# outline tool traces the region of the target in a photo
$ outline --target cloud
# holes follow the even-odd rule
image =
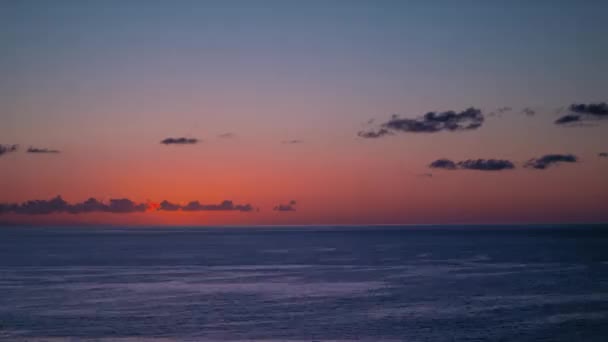
[[[386,129],[382,128],[377,131],[362,131],[358,132],[357,136],[364,138],[377,138],[381,137],[385,135],[391,135],[394,133]]]
[[[358,136],[365,138],[376,138],[384,136],[394,132],[419,133],[434,133],[442,131],[456,131],[473,130],[481,127],[484,121],[484,117],[481,111],[475,108],[469,108],[460,112],[451,111],[439,112],[428,112],[418,119],[403,118],[393,115],[390,120],[380,125],[379,130],[363,131],[359,132]]]
[[[503,107],[501,107],[497,109],[497,113],[501,114],[507,112],[511,111],[512,109],[511,107],[507,106]]]
[[[534,116],[536,113],[536,111],[528,107],[524,108],[523,108],[521,112],[526,115],[529,116]]]
[[[451,170],[455,170],[457,167],[456,163],[448,159],[439,159],[434,161],[428,166],[431,168],[444,169]]]
[[[29,147],[27,153],[47,154],[53,154],[60,153],[60,151],[58,150],[43,148],[39,148]]]
[[[226,200],[218,204],[202,204],[197,201],[193,201],[189,202],[186,206],[182,206],[180,210],[187,211],[252,211],[253,207],[249,204],[241,205],[235,205],[231,200]]]
[[[575,163],[579,160],[576,156],[569,154],[549,154],[543,156],[539,158],[534,158],[527,161],[524,166],[527,168],[532,168],[536,169],[543,170],[551,166],[556,165],[560,163]]]
[[[276,211],[284,212],[291,211],[296,211],[295,204],[296,206],[296,202],[295,200],[291,200],[288,204],[280,204],[274,207],[273,210]]]
[[[448,159],[439,159],[429,164],[429,168],[434,168],[450,170],[466,170],[489,171],[498,171],[514,169],[515,165],[511,161],[498,159],[472,159],[461,161],[455,162]]]
[[[577,123],[579,122],[608,119],[608,104],[604,102],[599,103],[581,104],[571,104],[568,108],[570,113],[557,119],[554,123],[559,125]]]
[[[416,176],[423,178],[432,178],[433,176],[433,174],[431,173],[421,173],[423,174],[419,174]]]
[[[291,140],[285,140],[280,143],[284,144],[298,144],[303,143],[303,141],[298,139],[295,139]]]
[[[0,203],[0,213],[11,213],[33,215],[38,215],[60,213],[80,214],[85,213],[99,212],[123,214],[130,213],[141,213],[153,208],[158,211],[175,211],[179,210],[188,211],[240,211],[245,212],[254,210],[250,204],[241,205],[226,200],[218,204],[211,204],[205,205],[195,201],[191,202],[185,206],[171,203],[166,200],[155,206],[151,206],[146,203],[138,203],[126,198],[112,199],[105,203],[94,198],[90,198],[85,201],[72,204],[68,203],[61,196],[57,196],[49,200],[31,200],[21,203]]]
[[[4,155],[5,154],[17,151],[18,147],[18,145],[14,144],[10,145],[0,145],[0,156]]]
[[[174,204],[165,200],[159,204],[159,206],[158,210],[169,211],[176,211],[182,208],[181,207],[179,204]]]
[[[602,152],[598,154],[599,157],[603,157],[608,158],[608,152]]]
[[[231,139],[236,137],[235,133],[227,132],[218,135],[218,138],[227,139]]]
[[[161,144],[170,145],[174,144],[178,145],[195,144],[199,142],[199,140],[195,138],[187,138],[183,137],[175,138],[169,137],[161,141]]]
[[[568,124],[582,121],[582,120],[581,116],[577,115],[569,114],[556,119],[554,123],[559,125],[564,124]]]

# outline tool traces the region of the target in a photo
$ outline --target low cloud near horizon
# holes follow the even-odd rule
[[[0,214],[5,213],[10,213],[32,215],[36,215],[62,213],[76,214],[97,212],[114,213],[134,213],[150,211],[174,211],[178,210],[189,211],[233,211],[248,212],[254,210],[250,204],[235,204],[229,200],[222,201],[220,204],[202,204],[197,201],[192,201],[185,205],[173,204],[165,200],[159,204],[153,203],[138,203],[126,198],[112,199],[105,203],[94,198],[90,198],[84,202],[70,203],[66,202],[61,196],[57,196],[49,200],[31,200],[20,203],[0,203]]]
[[[291,211],[296,211],[296,209],[295,207],[297,203],[295,200],[291,200],[288,204],[280,204],[278,205],[273,208],[274,211],[284,212]]]

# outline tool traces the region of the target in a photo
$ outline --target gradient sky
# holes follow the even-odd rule
[[[92,196],[103,201],[126,197],[136,202],[155,203],[165,200],[183,205],[192,200],[211,205],[228,199],[260,209],[249,212],[228,211],[58,214],[40,215],[0,213],[0,223],[177,224],[200,225],[233,224],[314,224],[608,222],[608,158],[598,155],[608,151],[608,120],[593,120],[578,126],[554,124],[573,105],[608,102],[608,1],[84,1],[68,1],[0,1],[0,145],[19,144],[18,151],[0,155],[0,204],[61,196],[68,202],[81,202]],[[356,132],[377,128],[394,114],[414,119],[430,111],[462,111],[470,107],[481,108],[486,120],[479,129],[454,132],[417,133],[401,132],[375,139],[360,138]],[[516,164],[515,170],[494,171],[429,169],[428,164],[441,157],[456,161],[470,159],[507,159]],[[525,161],[548,154],[573,154],[579,158],[577,163],[561,163],[541,171],[522,167]],[[171,136],[201,139],[196,145],[162,145],[160,141]],[[273,207],[296,200],[296,211],[273,211]],[[56,149],[62,153],[26,153],[29,147]],[[524,108],[533,109],[536,115],[522,114]],[[493,116],[501,107],[513,109]]]

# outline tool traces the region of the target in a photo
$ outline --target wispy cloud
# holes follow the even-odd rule
[[[27,149],[27,153],[44,154],[54,154],[61,153],[59,152],[61,151],[52,149],[44,148],[38,148],[30,147]]]
[[[608,158],[608,152],[602,152],[598,154],[599,157],[603,157]]]
[[[406,118],[401,118],[397,115],[393,115],[390,120],[380,125],[377,130],[363,131],[358,132],[358,136],[365,138],[377,138],[385,136],[395,132],[410,133],[434,133],[444,131],[461,131],[478,129],[484,123],[484,117],[481,111],[475,108],[469,108],[460,112],[451,111],[439,112],[429,112],[416,119]]]
[[[429,164],[430,168],[450,170],[466,170],[489,171],[497,171],[510,170],[515,168],[515,166],[510,160],[494,159],[471,159],[457,162],[447,159],[438,159]]]
[[[285,204],[280,204],[274,207],[273,210],[283,212],[294,211],[296,210],[295,205],[296,207],[296,202],[295,200],[291,200],[289,203]]]
[[[180,137],[176,138],[171,137],[167,138],[166,138],[161,141],[161,144],[170,145],[180,145],[195,144],[199,142],[199,139],[193,138]]]
[[[10,145],[0,145],[0,156],[4,155],[5,154],[17,151],[18,147],[18,145],[14,144]]]
[[[284,140],[280,143],[285,144],[299,144],[303,143],[303,141],[299,139],[295,139],[291,140]]]
[[[231,132],[227,132],[218,135],[218,138],[227,139],[231,139],[236,137],[236,134],[235,134]]]
[[[524,108],[523,108],[521,112],[526,115],[529,116],[534,116],[536,113],[536,111],[528,107]]]
[[[527,161],[524,166],[527,168],[531,168],[541,170],[547,169],[549,167],[562,163],[574,163],[578,162],[578,158],[574,155],[570,154],[549,154],[538,158],[534,158]]]

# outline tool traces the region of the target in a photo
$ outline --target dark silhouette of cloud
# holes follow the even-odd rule
[[[181,207],[182,210],[187,211],[252,211],[253,207],[249,204],[241,205],[235,205],[231,200],[226,200],[218,204],[202,204],[197,201],[193,201],[189,202],[186,206]]]
[[[534,116],[536,113],[536,111],[528,107],[522,109],[522,113],[528,116]]]
[[[394,133],[386,129],[382,128],[376,131],[362,131],[358,132],[357,136],[364,138],[377,138],[381,137],[385,135],[391,135]]]
[[[219,133],[218,138],[227,139],[231,139],[236,137],[235,133],[227,132],[226,133],[220,134]]]
[[[477,129],[482,126],[484,119],[482,112],[478,109],[474,108],[469,108],[460,112],[451,111],[439,112],[428,112],[418,119],[401,118],[394,114],[390,120],[382,124],[378,130],[364,131],[358,132],[358,136],[365,138],[377,138],[387,135],[392,132],[421,133],[434,133],[442,131],[460,131]]]
[[[10,145],[0,145],[0,156],[1,156],[8,153],[15,152],[17,151],[18,147],[18,145],[14,144]]]
[[[124,198],[122,199],[110,199],[109,203],[106,210],[107,212],[116,213],[124,213],[143,212],[147,209],[147,205],[143,203],[138,204],[128,199]]]
[[[250,204],[240,205],[227,200],[217,204],[204,205],[196,201],[190,202],[187,206],[182,206],[165,201],[162,201],[158,207],[152,207],[146,203],[138,203],[126,198],[116,199],[111,199],[106,203],[100,201],[94,198],[90,198],[85,201],[72,204],[68,203],[61,196],[57,196],[49,200],[31,200],[21,203],[0,203],[0,213],[11,213],[33,215],[38,215],[58,213],[65,213],[76,214],[97,212],[114,213],[140,213],[152,209],[159,211],[175,211],[179,210],[190,211],[240,211],[245,212],[252,211],[253,207]]]
[[[455,170],[457,167],[456,163],[448,159],[439,159],[434,161],[428,166],[431,168],[444,169],[451,170]]]
[[[199,140],[195,138],[187,138],[183,137],[175,138],[170,137],[161,141],[161,144],[170,145],[174,144],[178,145],[195,144],[199,142]]]
[[[608,117],[608,104],[603,102],[595,104],[574,104],[570,105],[569,110],[575,113],[590,115]]]
[[[295,139],[291,140],[286,140],[282,141],[282,144],[298,144],[303,143],[303,141],[298,139]]]
[[[274,207],[273,210],[276,211],[285,212],[290,211],[294,211],[296,210],[295,205],[296,205],[296,201],[295,200],[291,200],[288,204],[280,204]]]
[[[563,116],[555,120],[555,124],[562,125],[562,124],[566,124],[577,123],[582,121],[582,117],[578,115],[569,114],[564,116]]]
[[[599,103],[583,104],[571,104],[568,108],[570,113],[557,119],[554,124],[562,125],[590,121],[608,119],[608,104],[604,102]]]
[[[182,208],[177,204],[174,204],[165,200],[159,204],[159,206],[158,210],[169,211],[176,211]]]
[[[608,158],[608,152],[602,152],[597,155],[600,157],[604,157]]]
[[[498,171],[514,169],[515,165],[510,161],[506,160],[494,159],[472,159],[461,161],[455,162],[448,159],[439,159],[429,164],[429,168],[434,168],[450,170],[466,170],[489,171]]]
[[[416,175],[419,177],[426,178],[432,178],[433,176],[433,174],[431,173],[424,173]]]
[[[543,156],[539,158],[534,158],[527,161],[524,166],[527,168],[532,168],[542,170],[546,169],[551,166],[556,165],[560,163],[574,163],[578,162],[578,158],[571,154],[549,154]]]
[[[58,150],[43,148],[39,148],[29,147],[27,151],[27,153],[44,154],[56,154],[61,152]]]

